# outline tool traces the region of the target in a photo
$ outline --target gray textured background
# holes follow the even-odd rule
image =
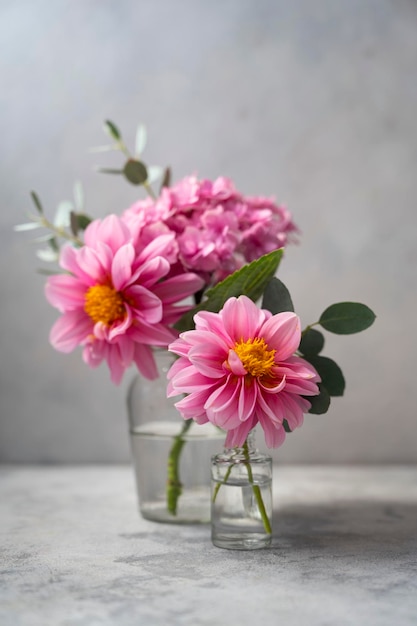
[[[305,324],[316,319],[328,304],[342,300],[364,301],[378,313],[377,324],[364,334],[351,337],[328,336],[326,354],[341,363],[348,383],[345,399],[336,399],[326,416],[308,416],[304,427],[292,435],[274,457],[283,462],[417,462],[414,340],[416,288],[417,3],[411,0],[316,0],[229,0],[208,2],[201,0],[44,1],[0,0],[0,107],[2,163],[0,230],[1,279],[0,458],[4,461],[122,461],[129,457],[124,399],[129,376],[120,388],[113,387],[104,368],[94,372],[83,365],[79,352],[68,355],[57,354],[48,344],[48,331],[57,315],[42,297],[43,278],[35,272],[37,263],[29,236],[11,231],[31,207],[28,192],[35,188],[52,214],[60,200],[70,197],[75,179],[83,180],[89,212],[97,217],[126,208],[138,194],[119,178],[96,175],[92,166],[108,159],[88,152],[89,147],[103,144],[102,121],[108,117],[119,124],[127,138],[133,139],[137,122],[145,122],[149,132],[148,163],[172,164],[175,178],[194,172],[206,177],[231,176],[241,192],[272,195],[289,206],[303,233],[301,246],[289,248],[279,274],[291,289],[298,313]],[[118,154],[108,161],[119,165]]]

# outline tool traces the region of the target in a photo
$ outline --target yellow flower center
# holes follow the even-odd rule
[[[235,344],[234,349],[245,369],[252,377],[261,377],[270,373],[274,363],[275,349],[268,350],[268,347],[263,338],[257,338],[259,337],[245,341],[241,340]]]
[[[126,313],[123,296],[112,287],[105,284],[101,285],[99,284],[89,288],[85,296],[85,302],[84,309],[94,323],[101,322],[109,326],[115,321],[124,318]]]

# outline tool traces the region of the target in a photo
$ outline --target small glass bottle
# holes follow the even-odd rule
[[[272,535],[272,460],[270,456],[260,452],[255,448],[254,429],[249,434],[244,446],[240,448],[227,449],[222,453],[212,457],[211,468],[212,483],[211,502],[211,519],[212,541],[215,546],[223,548],[241,550],[249,550],[270,547]]]

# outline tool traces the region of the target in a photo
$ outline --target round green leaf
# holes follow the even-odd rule
[[[146,168],[144,164],[137,160],[129,159],[126,163],[123,170],[123,174],[129,182],[135,185],[140,185],[146,182],[148,177],[148,173]]]
[[[371,326],[376,317],[372,310],[364,304],[352,302],[342,302],[329,306],[323,313],[320,318],[319,323],[324,329],[337,334],[353,334],[364,330]]]
[[[263,296],[262,304],[262,308],[266,309],[275,315],[275,314],[283,312],[293,312],[294,308],[290,294],[286,286],[277,277],[273,277],[266,286]]]
[[[322,382],[322,384],[326,389],[330,396],[342,396],[345,389],[345,380],[342,371],[335,361],[326,357],[314,355],[309,355],[304,358],[310,362],[320,375]]]
[[[324,337],[322,333],[314,329],[309,329],[302,337],[299,348],[299,351],[304,355],[315,355],[319,354],[322,350],[324,346]]]
[[[322,414],[326,413],[330,405],[331,398],[325,387],[319,383],[320,394],[316,396],[309,396],[305,398],[311,403],[311,408],[309,409],[309,413],[314,414]]]

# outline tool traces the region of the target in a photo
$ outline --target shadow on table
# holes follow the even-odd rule
[[[396,502],[342,501],[344,502],[317,504],[299,504],[283,505],[281,509],[274,510],[273,518],[274,536],[274,546],[303,548],[301,547],[348,550],[356,549],[358,556],[378,552],[382,555],[387,555],[417,548],[417,503]]]

